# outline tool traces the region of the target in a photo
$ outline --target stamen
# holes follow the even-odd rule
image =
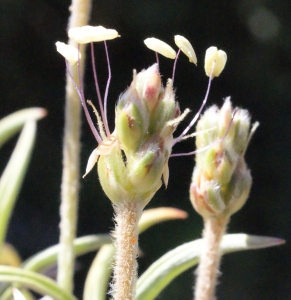
[[[175,57],[173,68],[172,79],[173,85],[174,83],[174,78],[176,69],[176,65],[177,63],[178,57],[181,51],[180,47],[177,53],[176,58]]]
[[[171,154],[170,157],[187,156],[194,155],[194,154],[202,152],[208,149],[221,142],[225,139],[229,132],[234,119],[235,115],[237,111],[237,107],[236,109],[234,109],[232,117],[228,125],[227,129],[225,133],[221,138],[210,144],[197,150],[191,152],[185,153],[183,153]]]
[[[181,140],[187,133],[192,127],[198,119],[199,118],[202,111],[206,104],[210,90],[212,78],[212,73],[215,66],[215,62],[213,62],[212,68],[209,79],[208,84],[208,85],[205,97],[200,108],[190,123],[184,130],[180,135],[180,136],[173,140],[173,146]]]
[[[68,61],[66,59],[66,68],[69,75],[72,80],[76,90],[79,96],[82,106],[84,109],[86,118],[88,123],[95,138],[99,145],[100,144],[102,143],[102,140],[97,130],[94,125],[90,115],[87,107],[85,104],[85,102],[83,96],[82,97],[83,93],[80,90],[70,71],[70,69],[68,65]],[[79,65],[78,63],[78,67],[79,69]]]
[[[73,83],[81,101],[82,106],[83,106],[81,93],[80,90],[77,85],[70,71],[69,64],[68,66],[68,61],[69,60],[65,59],[66,67],[67,72]]]
[[[80,88],[78,86],[73,77],[71,73],[68,65],[68,61],[66,59],[66,68],[69,75],[72,80],[80,99],[82,107],[83,107],[87,121],[94,136],[99,145],[100,144],[102,143],[102,140],[96,128],[95,127],[87,107],[85,103],[84,94],[84,92],[82,88],[82,83],[81,85],[82,80],[80,66],[80,58],[78,61],[78,76],[79,80]],[[78,51],[80,45],[78,43]]]
[[[94,49],[94,45],[92,41],[91,44],[91,55],[92,67],[94,78],[95,85],[96,91],[97,96],[100,109],[101,114],[103,121],[105,118],[104,114],[105,115],[104,111],[103,104],[101,96],[100,91],[97,74],[95,59]]]
[[[159,61],[158,52],[155,52],[156,57],[156,61],[159,67]]]
[[[104,113],[103,120],[105,128],[105,130],[108,138],[110,136],[110,132],[108,124],[107,113],[107,101],[109,88],[111,80],[111,70],[109,57],[107,45],[105,40],[104,42],[105,49],[107,62],[108,68],[108,78],[105,91],[104,98]]]

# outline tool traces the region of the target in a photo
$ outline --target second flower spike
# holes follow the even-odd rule
[[[191,201],[196,211],[205,218],[216,217],[222,214],[226,216],[230,216],[241,208],[247,200],[252,182],[252,178],[245,161],[244,155],[251,136],[258,124],[254,124],[250,132],[250,118],[247,111],[242,109],[237,109],[234,119],[232,120],[233,109],[229,98],[228,97],[220,110],[215,106],[210,107],[203,115],[197,125],[196,131],[199,133],[196,138],[196,144],[198,152],[196,155],[196,165],[193,172],[192,183],[190,187],[190,195]],[[204,148],[214,143],[214,145],[206,150],[199,152],[199,149]],[[223,140],[215,144],[215,141],[222,139]],[[227,132],[227,136],[223,137]]]

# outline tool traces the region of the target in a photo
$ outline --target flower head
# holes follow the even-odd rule
[[[220,110],[215,106],[210,107],[202,116],[197,125],[197,132],[203,132],[196,137],[196,144],[198,152],[196,155],[196,165],[194,169],[190,191],[190,197],[195,210],[205,218],[209,217],[218,216],[222,214],[229,216],[237,211],[243,206],[247,199],[251,187],[252,181],[250,172],[245,162],[244,155],[251,136],[257,126],[256,122],[250,132],[250,118],[247,111],[242,109],[237,109],[230,128],[229,127],[232,117],[233,112],[230,100],[228,97]],[[221,141],[213,146],[199,153],[199,149],[203,149],[221,138]],[[227,131],[227,135],[222,138]]]
[[[174,97],[173,88],[169,80],[167,87],[163,88],[157,64],[154,65],[138,74],[134,73],[133,80],[127,91],[121,95],[116,106],[115,129],[115,134],[117,142],[108,155],[103,155],[99,158],[98,165],[98,171],[101,184],[105,192],[112,202],[116,204],[121,201],[137,201],[143,206],[145,206],[162,184],[161,178],[163,177],[166,185],[168,180],[168,160],[171,153],[173,137],[172,134],[176,127],[168,122],[180,115],[180,111]]]
[[[199,117],[206,102],[210,87],[210,79],[205,99],[202,103],[201,107],[190,123],[178,137],[174,139],[173,134],[178,125],[191,110],[187,109],[181,114],[178,103],[176,102],[173,88],[174,74],[177,59],[175,50],[160,40],[153,38],[148,38],[144,42],[151,49],[167,57],[175,59],[172,79],[168,79],[166,87],[163,87],[158,63],[138,73],[134,70],[133,79],[129,87],[119,98],[115,113],[115,128],[111,132],[109,128],[107,118],[107,98],[111,75],[108,52],[106,42],[105,47],[109,74],[103,101],[100,92],[95,65],[94,47],[91,43],[92,66],[99,105],[100,116],[91,101],[85,101],[82,81],[79,77],[80,84],[74,83],[84,109],[87,120],[99,146],[93,151],[89,158],[84,177],[94,166],[97,162],[100,182],[106,194],[115,205],[129,201],[140,203],[141,207],[145,206],[162,184],[162,180],[167,187],[169,176],[168,162],[174,145],[185,138],[188,132]],[[94,27],[90,26],[76,27],[69,30],[69,37],[80,43],[86,43],[114,38],[118,36],[117,31],[100,26]],[[190,62],[197,63],[196,53],[188,40],[181,36],[175,36],[175,41],[178,46],[189,58]],[[78,49],[57,42],[58,51],[73,63],[79,59]],[[91,105],[97,117],[97,128],[92,120],[86,103]],[[172,156],[189,155],[193,153],[173,154]],[[68,67],[69,76],[74,80]]]
[[[207,76],[210,77],[212,73],[212,78],[217,77],[218,77],[224,68],[227,60],[227,56],[225,52],[222,50],[218,50],[217,47],[212,46],[206,50],[205,59],[205,71]]]

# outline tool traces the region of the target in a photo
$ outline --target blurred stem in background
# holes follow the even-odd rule
[[[61,200],[60,215],[61,219],[60,226],[60,250],[58,260],[58,272],[57,279],[59,286],[68,292],[72,292],[73,288],[74,255],[73,244],[76,234],[79,184],[80,146],[81,104],[72,81],[67,72],[66,79],[67,79],[66,90],[65,119],[63,147],[63,169],[61,191]],[[88,24],[91,8],[91,0],[73,0],[70,8],[71,14],[69,21],[68,28],[83,26]],[[83,59],[79,62],[82,75],[84,71],[85,55],[85,46],[81,45],[80,50]],[[79,69],[75,66],[70,66],[69,70],[76,82],[78,82],[78,78],[77,73]],[[69,44],[76,47],[77,43],[70,39]]]

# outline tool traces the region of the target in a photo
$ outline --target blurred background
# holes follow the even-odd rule
[[[198,109],[206,91],[207,79],[203,69],[205,49],[214,45],[226,51],[228,56],[227,65],[221,76],[213,81],[208,105],[215,104],[220,106],[226,96],[231,96],[234,105],[248,109],[254,121],[258,120],[260,124],[247,152],[247,161],[253,175],[253,185],[249,199],[243,209],[233,216],[229,226],[229,232],[274,236],[286,239],[288,243],[280,247],[225,255],[222,262],[218,299],[261,299],[291,299],[291,150],[291,17],[291,2],[287,0],[191,1],[187,0],[147,1],[94,0],[90,24],[117,29],[122,37],[108,43],[113,77],[109,94],[109,118],[113,129],[115,101],[131,82],[133,68],[140,70],[149,66],[155,61],[155,55],[142,44],[145,38],[155,36],[174,46],[173,36],[180,33],[192,42],[198,58],[198,66],[189,63],[184,55],[180,55],[175,78],[176,94],[182,110],[188,107],[195,113]],[[24,259],[38,251],[58,242],[64,104],[65,66],[63,59],[55,50],[55,41],[67,41],[66,31],[70,1],[66,0],[0,0],[0,117],[26,107],[40,106],[48,109],[48,116],[39,123],[36,145],[26,178],[11,221],[7,240],[17,248]],[[188,198],[189,183],[194,165],[194,157],[180,157],[170,159],[170,179],[167,191],[163,186],[147,207],[171,206],[186,210],[189,214],[188,220],[166,222],[150,229],[140,237],[140,246],[143,254],[140,260],[140,273],[164,253],[180,244],[201,237],[202,220],[193,210]],[[109,232],[113,227],[113,210],[100,187],[97,175],[94,170],[81,182],[78,236]],[[178,277],[157,299],[192,299],[193,269]],[[82,175],[91,152],[96,146],[96,142],[85,120],[83,120],[82,143]],[[83,281],[93,255],[88,255],[78,261],[76,276],[76,295],[81,298]],[[104,90],[107,78],[107,69],[103,44],[96,45],[96,58],[101,86]],[[86,76],[86,97],[96,102],[90,65],[88,61]],[[15,138],[2,148],[0,154],[0,166],[2,171],[15,145]],[[172,61],[160,57],[160,68],[165,83],[172,71]],[[175,146],[173,153],[192,151],[194,147],[194,139]],[[179,128],[177,133],[185,127],[190,116]]]

